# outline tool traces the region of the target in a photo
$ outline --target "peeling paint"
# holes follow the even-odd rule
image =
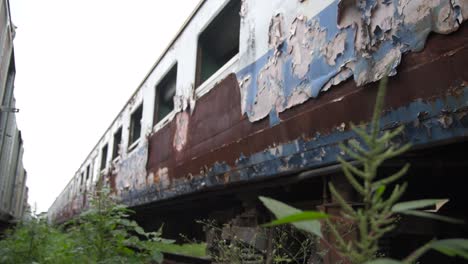
[[[399,22],[398,18],[394,16],[395,12],[395,5],[389,3],[383,0],[375,1],[378,3],[373,10],[371,19],[369,25],[369,30],[371,37],[371,45],[375,45],[380,42],[392,37],[390,35],[394,34]]]
[[[193,84],[191,84],[189,88],[185,89],[186,90],[191,91],[187,93],[189,94],[179,95],[175,95],[173,99],[174,103],[174,109],[178,112],[186,111],[189,107],[192,112],[195,108],[196,100],[195,89],[193,88]]]
[[[305,89],[304,89],[300,86],[299,86],[295,88],[289,98],[285,107],[279,110],[281,110],[288,109],[296,105],[301,104],[306,101],[310,98],[310,94],[307,93]]]
[[[453,123],[454,121],[450,111],[444,109],[444,110],[441,111],[441,114],[439,118],[437,119],[438,121],[444,129],[446,129],[450,127]]]
[[[346,125],[343,121],[340,125],[340,126],[337,127],[337,131],[341,132],[345,132],[344,131],[346,127]]]
[[[453,19],[454,15],[453,8],[449,0],[434,0],[418,1],[403,0],[399,7],[399,11],[403,18],[403,24],[418,26],[426,24],[430,24],[435,32],[440,33],[448,33],[453,32],[454,29],[458,28],[458,16]]]
[[[245,106],[246,108],[246,96],[245,96],[247,92],[246,90],[250,85],[251,79],[252,79],[250,75],[246,75],[243,79],[238,81],[241,95],[241,98],[245,98],[241,100],[241,108],[242,112],[244,112],[246,111]]]
[[[458,23],[460,23],[460,24],[468,18],[468,1],[464,0],[452,0],[452,5],[455,11],[455,15],[457,19]]]
[[[184,147],[187,142],[188,133],[189,121],[189,114],[186,112],[182,112],[178,114],[177,113],[176,122],[176,132],[175,132],[173,145],[175,149],[179,152],[183,150]]]
[[[280,52],[280,48],[284,41],[284,21],[283,16],[279,13],[278,13],[270,20],[269,33],[269,37],[268,41],[269,43],[269,47],[274,49],[275,51],[275,56],[278,56],[276,52]]]
[[[353,70],[346,65],[353,65],[351,64],[346,64],[340,69],[339,73],[331,78],[324,86],[322,90],[323,92],[327,91],[333,86],[337,85],[342,82],[353,76]]]
[[[241,5],[240,12],[239,14],[241,18],[244,18],[245,17],[247,13],[248,7],[247,1],[243,0],[241,0]]]
[[[275,119],[278,114],[296,105],[301,104],[349,78],[353,78],[358,86],[377,81],[387,75],[394,75],[404,53],[412,51],[421,51],[430,32],[446,34],[456,31],[468,15],[467,1],[431,0],[379,0],[375,1],[347,0],[337,0],[310,19],[300,13],[287,25],[282,25],[286,20],[279,13],[271,19],[268,34],[270,51],[250,65],[238,72],[238,79],[242,80],[247,76],[253,80],[248,83],[243,82],[242,93],[243,111],[252,123],[267,117]],[[287,37],[283,39],[282,28],[290,27]]]
[[[168,174],[168,168],[166,167],[162,167],[164,168],[159,168],[156,174],[155,173],[154,183],[158,186],[163,189],[168,188],[170,185],[170,180]]]
[[[333,40],[326,45],[321,52],[325,55],[326,60],[328,64],[332,66],[336,64],[336,58],[343,53],[345,49],[346,35],[347,31],[343,31],[339,33],[338,33]]]
[[[259,118],[266,115],[270,114],[272,110],[276,106],[280,106],[284,103],[283,86],[283,80],[277,76],[282,76],[283,66],[282,56],[277,59],[271,58],[265,66],[260,72],[257,80],[258,94],[252,107],[251,106],[251,111],[255,112]],[[256,121],[255,117],[252,121]]]
[[[309,64],[314,55],[318,53],[325,43],[326,35],[326,29],[320,27],[319,23],[315,19],[309,24],[306,17],[302,16],[298,16],[293,22],[290,32],[289,40],[288,52],[292,57],[292,68],[294,75],[301,79],[305,77],[309,70]]]
[[[115,178],[117,195],[129,189],[142,189],[146,187],[147,181],[146,176],[147,178],[146,166],[148,154],[148,147],[146,142],[140,146],[136,149],[129,153],[127,157],[119,163],[115,164],[115,168],[113,173],[116,174]]]
[[[370,59],[366,58],[359,60],[354,69],[355,75],[354,74],[356,83],[360,86],[366,84],[370,82],[378,81],[386,75],[392,76],[396,74],[396,66],[400,63],[401,59],[401,52],[399,47],[393,47],[390,43],[386,43],[381,46],[379,50],[374,53],[374,58]],[[389,73],[386,72],[390,69]]]

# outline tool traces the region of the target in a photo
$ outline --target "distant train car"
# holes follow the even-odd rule
[[[86,193],[92,191],[99,178],[106,182],[119,200],[137,211],[136,217],[146,228],[155,228],[164,221],[168,237],[180,233],[203,237],[203,231],[194,224],[194,219],[211,218],[226,223],[248,218],[245,228],[253,228],[269,216],[256,201],[259,194],[274,196],[304,208],[323,206],[328,210],[335,208],[326,186],[329,181],[336,182],[349,201],[353,202],[353,193],[342,177],[337,161],[340,150],[337,144],[357,137],[349,128],[349,123],[369,123],[376,94],[376,83],[385,76],[391,75],[381,127],[382,131],[404,124],[405,131],[399,141],[413,143],[413,150],[392,163],[384,164],[384,169],[390,171],[404,161],[412,162],[409,196],[423,197],[433,194],[453,197],[455,202],[447,214],[466,216],[467,197],[461,189],[462,176],[457,169],[467,169],[466,142],[468,131],[468,28],[465,22],[468,16],[468,3],[464,1],[433,1],[287,0],[206,0],[201,2],[171,43],[155,64],[50,209],[49,218],[56,222],[62,222],[81,212],[87,205]],[[424,228],[415,228],[412,235],[428,235]]]
[[[27,201],[26,172],[23,167],[22,156],[23,158],[23,142],[20,131],[17,126],[15,114],[17,110],[15,107],[15,99],[13,94],[15,74],[16,72],[13,47],[14,29],[10,17],[9,2],[5,0],[0,0],[0,231],[14,222],[22,218],[24,211],[27,206]]]

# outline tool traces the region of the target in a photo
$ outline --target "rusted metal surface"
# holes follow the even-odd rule
[[[195,110],[188,120],[188,137],[183,151],[176,151],[172,144],[177,125],[175,119],[171,124],[150,137],[148,172],[155,174],[155,183],[158,188],[134,197],[132,202],[137,204],[194,192],[210,187],[241,181],[321,166],[335,162],[335,158],[339,151],[336,147],[337,143],[355,136],[342,124],[367,122],[370,118],[376,93],[375,84],[359,87],[352,81],[348,81],[329,91],[316,100],[310,100],[279,115],[280,121],[278,125],[269,126],[268,119],[252,123],[244,116],[240,115],[239,92],[235,76],[231,74],[206,96],[200,99]],[[449,36],[435,35],[431,37],[425,50],[419,53],[410,54],[403,59],[399,74],[391,79],[386,100],[385,114],[382,120],[382,128],[391,127],[397,123],[406,125],[405,140],[412,141],[417,147],[445,140],[456,140],[467,135],[468,120],[466,107],[468,71],[468,27],[465,25],[457,32]],[[158,178],[161,170],[165,170],[164,183]],[[428,114],[421,120],[422,113]]]

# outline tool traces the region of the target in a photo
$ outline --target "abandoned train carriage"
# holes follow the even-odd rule
[[[385,170],[392,170],[404,161],[413,162],[408,197],[447,196],[455,199],[446,213],[466,217],[467,210],[461,205],[468,200],[463,193],[459,169],[468,167],[464,150],[468,132],[468,26],[464,22],[468,16],[468,1],[462,0],[389,0],[364,1],[356,0],[206,0],[201,2],[114,121],[49,210],[50,220],[63,223],[87,207],[86,193],[93,189],[98,179],[103,179],[120,200],[136,210],[138,220],[150,229],[165,221],[168,235],[182,233],[198,236],[202,230],[193,223],[193,219],[212,218],[227,222],[248,212],[256,224],[265,215],[256,199],[259,194],[267,194],[304,207],[324,206],[328,211],[334,208],[324,184],[328,181],[342,182],[336,158],[340,153],[338,143],[356,137],[349,129],[348,123],[369,122],[376,92],[376,82],[386,75],[391,75],[384,114],[381,120],[381,129],[390,129],[400,124],[406,125],[400,141],[410,141],[414,146],[413,150],[399,159],[384,165]],[[409,223],[404,234],[425,235],[430,228],[415,228]],[[344,181],[339,185],[351,203],[354,195]]]
[[[23,165],[23,152],[24,152],[22,135],[17,125],[16,116],[16,101],[14,95],[14,86],[16,71],[13,40],[15,35],[15,27],[11,21],[9,0],[0,0],[0,232],[22,219],[25,214],[28,207],[27,201],[28,191],[26,184],[27,173]]]

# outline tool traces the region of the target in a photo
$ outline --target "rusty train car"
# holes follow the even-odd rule
[[[194,219],[211,218],[225,223],[234,222],[248,230],[269,217],[258,203],[258,194],[272,196],[303,208],[323,207],[328,211],[336,211],[336,205],[330,196],[325,183],[333,181],[350,202],[355,202],[354,194],[341,175],[337,160],[340,151],[338,144],[357,137],[349,128],[349,123],[366,123],[370,120],[378,81],[388,74],[390,78],[384,113],[380,121],[382,131],[404,124],[405,130],[399,140],[413,143],[411,152],[383,165],[382,172],[393,171],[406,161],[414,164],[409,174],[410,188],[405,198],[444,197],[452,198],[451,206],[444,207],[445,214],[467,218],[464,172],[468,166],[466,151],[468,131],[468,27],[465,21],[468,16],[468,2],[464,0],[377,0],[373,1],[351,0],[203,0],[145,77],[136,91],[83,162],[69,183],[51,206],[48,213],[51,221],[60,223],[77,215],[89,205],[86,196],[100,179],[110,187],[118,199],[136,211],[136,219],[145,227],[151,229],[165,223],[167,237],[183,233],[196,237],[204,237],[203,230],[194,223]],[[412,237],[409,241],[389,240],[392,255],[398,255],[398,249],[434,234],[439,229],[441,237],[450,233],[435,223],[409,219],[394,237]]]

